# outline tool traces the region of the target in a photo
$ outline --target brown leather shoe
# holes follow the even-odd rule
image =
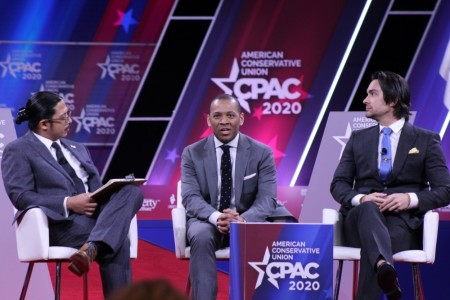
[[[77,252],[70,257],[71,264],[69,266],[69,270],[75,274],[81,276],[85,273],[89,271],[91,263],[94,261],[97,255],[97,251],[96,246],[92,243],[85,243]]]

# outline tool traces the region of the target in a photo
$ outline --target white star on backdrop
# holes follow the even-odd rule
[[[225,83],[234,83],[237,81],[239,73],[239,67],[238,63],[236,59],[234,59],[232,67],[228,78],[211,78],[212,81],[220,88],[221,88],[224,93],[228,94],[233,95],[233,90]],[[242,108],[243,109],[249,113],[251,112],[250,107],[247,101],[242,99],[237,98]]]
[[[344,136],[333,136],[333,137],[341,146],[341,151],[339,157],[340,160],[347,142],[351,135],[352,131],[350,123],[348,123],[347,126],[347,128]]]

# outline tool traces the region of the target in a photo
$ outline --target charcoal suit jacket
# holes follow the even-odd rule
[[[12,203],[18,210],[16,218],[20,216],[26,210],[33,207],[40,207],[49,218],[53,220],[66,220],[64,201],[65,198],[76,194],[76,190],[74,182],[41,141],[29,130],[24,136],[13,141],[6,146],[2,158],[2,173],[5,187],[8,195]],[[61,143],[76,157],[89,176],[88,182],[89,192],[92,192],[101,186],[101,180],[98,171],[94,165],[88,151],[84,145],[76,142],[65,139],[60,139]]]
[[[277,195],[276,172],[272,151],[269,147],[245,135],[240,133],[236,156],[235,167],[235,203],[237,212],[248,222],[262,222],[274,212],[277,206]],[[188,218],[195,218],[206,221],[210,215],[216,211],[218,196],[218,175],[216,153],[213,134],[185,148],[182,161],[182,197]]]

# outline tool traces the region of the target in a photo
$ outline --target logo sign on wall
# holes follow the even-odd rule
[[[92,154],[97,166],[101,168],[111,150],[132,107],[132,103],[144,78],[149,63],[168,17],[174,4],[173,0],[159,1],[133,0],[135,1],[92,1],[88,4],[84,1],[44,2],[37,2],[24,6],[21,1],[9,3],[1,8],[4,16],[0,21],[0,33],[4,42],[0,44],[0,107],[11,108],[15,117],[18,109],[23,106],[33,93],[44,90],[53,92],[61,96],[72,113],[72,123],[67,137],[90,146],[98,146]],[[17,135],[22,136],[27,130],[27,126],[16,126]],[[19,11],[23,18],[23,22],[16,21]]]
[[[72,113],[72,127],[68,134],[70,138],[90,144],[112,145],[116,138],[134,95],[129,92],[137,89],[143,77],[143,73],[153,52],[153,47],[125,46],[116,46],[111,49],[103,47],[92,47],[81,45],[33,45],[33,49],[23,50],[29,46],[20,44],[13,44],[0,47],[0,87],[4,88],[4,92],[0,99],[0,106],[11,107],[14,111],[21,106],[25,106],[26,101],[35,91],[51,91],[61,96]],[[27,130],[26,126],[19,126],[18,131],[19,137]],[[67,62],[59,64],[57,72],[54,68],[55,60]]]
[[[177,206],[177,184],[168,184],[166,185],[144,185],[140,186],[144,196],[143,204],[138,213],[137,216],[139,220],[167,220],[171,219],[171,210]],[[300,214],[301,208],[303,204],[303,201],[307,192],[307,188],[298,186],[294,187],[284,186],[280,186],[277,191],[278,201],[283,205],[297,218]]]
[[[167,185],[163,186],[159,185],[143,185],[140,187],[144,196],[143,204],[138,213],[137,216],[139,220],[145,219],[150,220],[158,220],[171,219],[171,210],[177,206],[177,185]]]
[[[213,21],[210,33],[207,38],[184,91],[179,100],[175,116],[172,120],[149,172],[147,184],[160,185],[177,182],[180,177],[180,164],[181,154],[185,146],[205,137],[213,133],[206,123],[206,118],[211,100],[221,93],[233,94],[239,102],[246,121],[241,128],[242,132],[267,145],[272,149],[277,169],[277,181],[280,186],[288,186],[323,105],[330,78],[320,80],[318,85],[315,81],[320,72],[323,61],[329,55],[339,56],[341,44],[332,43],[332,51],[328,52],[328,48],[333,38],[333,31],[339,23],[345,9],[345,1],[314,1],[307,4],[301,1],[282,1],[272,0],[261,2],[239,0],[222,2],[220,11]],[[337,68],[338,59],[330,59],[326,69],[327,74]],[[309,178],[295,185],[306,186]],[[359,7],[352,7],[352,13],[358,14]],[[348,36],[349,32],[340,32],[341,36]],[[328,9],[322,10],[325,5]]]
[[[283,115],[298,114],[301,112],[301,100],[308,98],[308,93],[302,90],[302,80],[297,77],[290,77],[283,79],[276,77],[270,75],[278,70],[293,68],[297,71],[301,68],[302,62],[300,58],[289,59],[285,57],[284,51],[243,51],[239,58],[234,58],[231,70],[228,78],[212,78],[212,81],[225,93],[235,95],[240,103],[242,109],[248,113],[254,113],[254,116],[260,119],[262,115],[283,114]],[[262,99],[263,99],[262,106],[252,109],[250,103]],[[291,100],[293,101],[280,102],[280,99]],[[278,101],[272,101],[274,96]]]
[[[231,227],[230,250],[230,299],[256,299],[260,300],[269,299],[327,299],[332,297],[333,251],[333,226],[321,224],[277,223],[232,223]]]

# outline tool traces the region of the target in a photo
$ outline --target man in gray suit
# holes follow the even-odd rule
[[[26,107],[19,110],[16,120],[17,125],[28,120],[29,131],[23,136],[8,144],[4,151],[2,161],[2,174],[6,190],[12,203],[18,210],[16,220],[30,208],[39,207],[43,210],[49,219],[50,245],[55,246],[82,247],[71,258],[70,270],[80,276],[89,270],[91,262],[95,260],[99,263],[104,295],[106,296],[119,287],[131,282],[130,255],[130,244],[127,236],[131,220],[142,205],[143,196],[139,188],[133,185],[125,185],[107,199],[92,199],[89,194],[102,185],[98,172],[93,163],[86,147],[82,144],[65,139],[72,121],[67,107],[61,97],[56,94],[44,91],[35,93],[27,102]]]
[[[217,291],[217,277],[215,251],[227,245],[231,222],[263,222],[274,212],[277,206],[276,196],[277,192],[276,177],[276,170],[272,152],[270,148],[239,132],[239,128],[244,122],[244,115],[237,100],[231,95],[224,94],[218,96],[211,102],[207,122],[214,134],[185,148],[182,155],[181,186],[181,193],[187,216],[187,238],[191,247],[190,270],[190,278],[193,288],[192,293],[193,299],[216,299]],[[221,145],[228,145],[231,159],[232,186],[231,191],[231,202],[221,212],[221,189],[223,173],[221,173],[221,159],[224,152]]]
[[[393,253],[411,249],[418,249],[422,247],[422,234],[423,216],[427,211],[448,205],[450,201],[450,178],[446,162],[441,148],[439,134],[408,124],[410,103],[410,97],[408,85],[402,77],[395,73],[379,71],[374,73],[363,102],[366,106],[366,116],[377,121],[380,125],[354,132],[347,143],[331,184],[331,192],[335,200],[341,204],[340,212],[344,215],[344,236],[348,246],[361,247],[361,260],[357,299],[379,299],[382,290],[389,299],[400,299],[402,294],[393,265]]]

